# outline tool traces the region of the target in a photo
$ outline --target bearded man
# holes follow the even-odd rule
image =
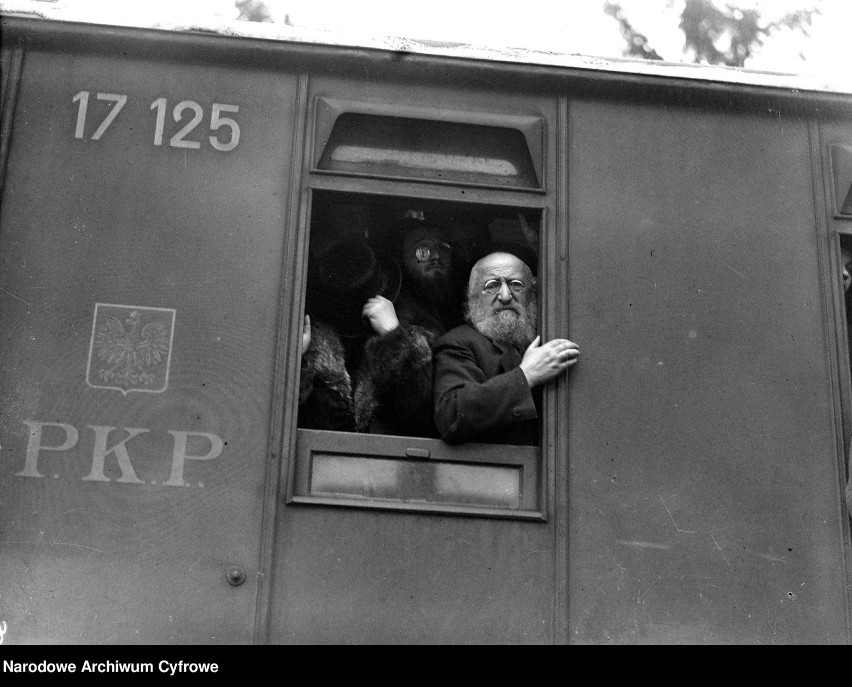
[[[505,252],[494,252],[479,260],[470,271],[465,312],[467,323],[453,329],[436,342],[434,352],[434,420],[442,438],[451,443],[474,441],[509,444],[534,445],[538,443],[538,422],[541,386],[565,372],[578,361],[579,347],[568,339],[554,339],[542,344],[536,331],[537,311],[536,281],[528,265],[515,255]]]
[[[432,381],[432,346],[438,337],[461,321],[461,309],[452,280],[453,251],[443,230],[415,218],[405,226],[401,244],[402,288],[394,302],[382,296],[371,297],[363,307],[362,314],[375,334],[365,344],[363,358],[355,377],[354,396],[356,426],[359,431],[410,436],[438,436],[433,420]]]

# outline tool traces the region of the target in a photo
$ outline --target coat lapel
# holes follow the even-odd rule
[[[521,355],[514,347],[493,341],[491,343],[499,353],[499,368],[498,373],[502,372],[506,372],[518,367],[522,359]]]

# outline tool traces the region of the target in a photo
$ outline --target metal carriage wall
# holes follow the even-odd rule
[[[835,211],[835,173],[828,150],[852,135],[846,98],[765,88],[198,35],[73,26],[6,18],[3,24],[5,173],[0,228],[2,455],[2,613],[8,642],[846,642],[849,638],[848,518],[841,500],[849,396],[834,236],[846,227]],[[311,204],[325,192],[527,207],[542,216],[543,328],[579,342],[582,363],[548,393],[535,507],[519,516],[486,509],[314,502],[298,494],[294,400]],[[317,102],[367,103],[378,112],[492,122],[540,121],[540,188],[535,192],[321,174],[316,169]],[[143,383],[96,365],[110,319],[152,325],[162,333],[161,358]],[[200,122],[181,136],[174,111]]]

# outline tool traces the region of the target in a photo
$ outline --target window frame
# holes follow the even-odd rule
[[[540,174],[541,189],[476,186],[461,182],[434,182],[428,179],[394,179],[315,169],[324,147],[317,142],[321,136],[317,131],[319,103],[350,103],[341,99],[315,96],[310,101],[303,165],[296,258],[292,287],[292,322],[302,323],[305,310],[312,210],[318,193],[362,196],[377,199],[419,199],[432,204],[464,204],[498,207],[536,214],[539,218],[538,278],[539,327],[545,341],[562,330],[567,322],[567,299],[559,297],[559,284],[564,281],[566,237],[560,237],[554,224],[559,217],[564,222],[567,212],[556,210],[554,194],[547,194],[548,181],[554,174],[545,155],[548,122],[542,115],[462,114],[460,121],[502,126],[521,120],[537,122],[541,128],[542,150],[535,170]],[[567,411],[567,380],[563,377],[543,388],[538,447],[523,447],[535,450],[535,503],[529,505],[525,496],[522,508],[515,509],[473,505],[310,494],[307,486],[310,473],[310,447],[303,444],[310,431],[297,427],[299,363],[298,344],[291,343],[293,369],[288,378],[294,380],[296,389],[288,389],[288,397],[294,401],[286,410],[285,427],[290,427],[289,446],[281,447],[291,456],[283,487],[283,500],[288,505],[363,509],[547,522],[551,516],[557,472],[564,473],[564,468],[557,469],[558,454],[566,449],[565,429],[557,427],[557,407],[562,414]],[[376,452],[358,454],[371,459],[394,452],[391,447],[403,442],[428,450],[430,461],[494,465],[517,465],[516,461],[502,461],[494,454],[514,446],[499,444],[467,444],[457,448],[440,440],[364,433],[355,436],[358,441],[378,442]],[[406,107],[372,104],[364,109],[379,114],[397,116],[402,111],[422,119],[431,108]],[[564,104],[560,103],[560,119],[566,118]],[[323,437],[322,445],[340,437]],[[331,435],[345,435],[341,432],[324,432]]]
[[[847,515],[843,518],[844,538],[849,541],[849,514],[843,492],[852,466],[852,354],[852,341],[846,309],[846,295],[843,288],[842,273],[842,242],[852,246],[852,214],[841,213],[843,199],[838,197],[838,187],[852,182],[852,177],[845,179],[843,185],[839,178],[835,150],[842,147],[852,152],[852,139],[836,130],[832,122],[811,123],[811,158],[813,179],[815,222],[820,244],[821,277],[823,282],[826,348],[832,379],[830,393],[833,398],[837,438],[838,478],[840,493],[840,510]]]
[[[536,114],[526,116],[460,111],[448,111],[442,108],[401,106],[348,100],[323,96],[315,96],[313,104],[313,135],[310,142],[310,174],[360,178],[383,179],[406,182],[412,181],[443,186],[478,188],[540,194],[546,193],[545,154],[545,120]],[[407,118],[466,125],[512,129],[520,131],[526,142],[532,165],[538,179],[538,186],[514,186],[509,188],[497,184],[423,178],[366,172],[332,170],[320,168],[319,164],[338,118],[345,113],[381,117]]]
[[[392,435],[374,435],[298,428],[296,445],[294,491],[291,502],[295,503],[443,514],[470,515],[531,520],[543,520],[543,515],[539,509],[541,484],[539,467],[540,447],[470,443],[459,445],[449,445],[438,439]],[[397,463],[470,466],[468,467],[518,469],[520,476],[520,505],[516,508],[498,507],[485,504],[467,504],[445,500],[393,499],[374,496],[360,496],[325,492],[313,493],[310,487],[316,455],[376,459]],[[368,453],[361,448],[373,444]]]

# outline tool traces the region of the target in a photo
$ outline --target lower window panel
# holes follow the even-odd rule
[[[450,445],[431,439],[298,429],[295,480],[292,502],[412,511],[453,512],[461,514],[542,519],[539,497],[538,447],[480,444]]]

